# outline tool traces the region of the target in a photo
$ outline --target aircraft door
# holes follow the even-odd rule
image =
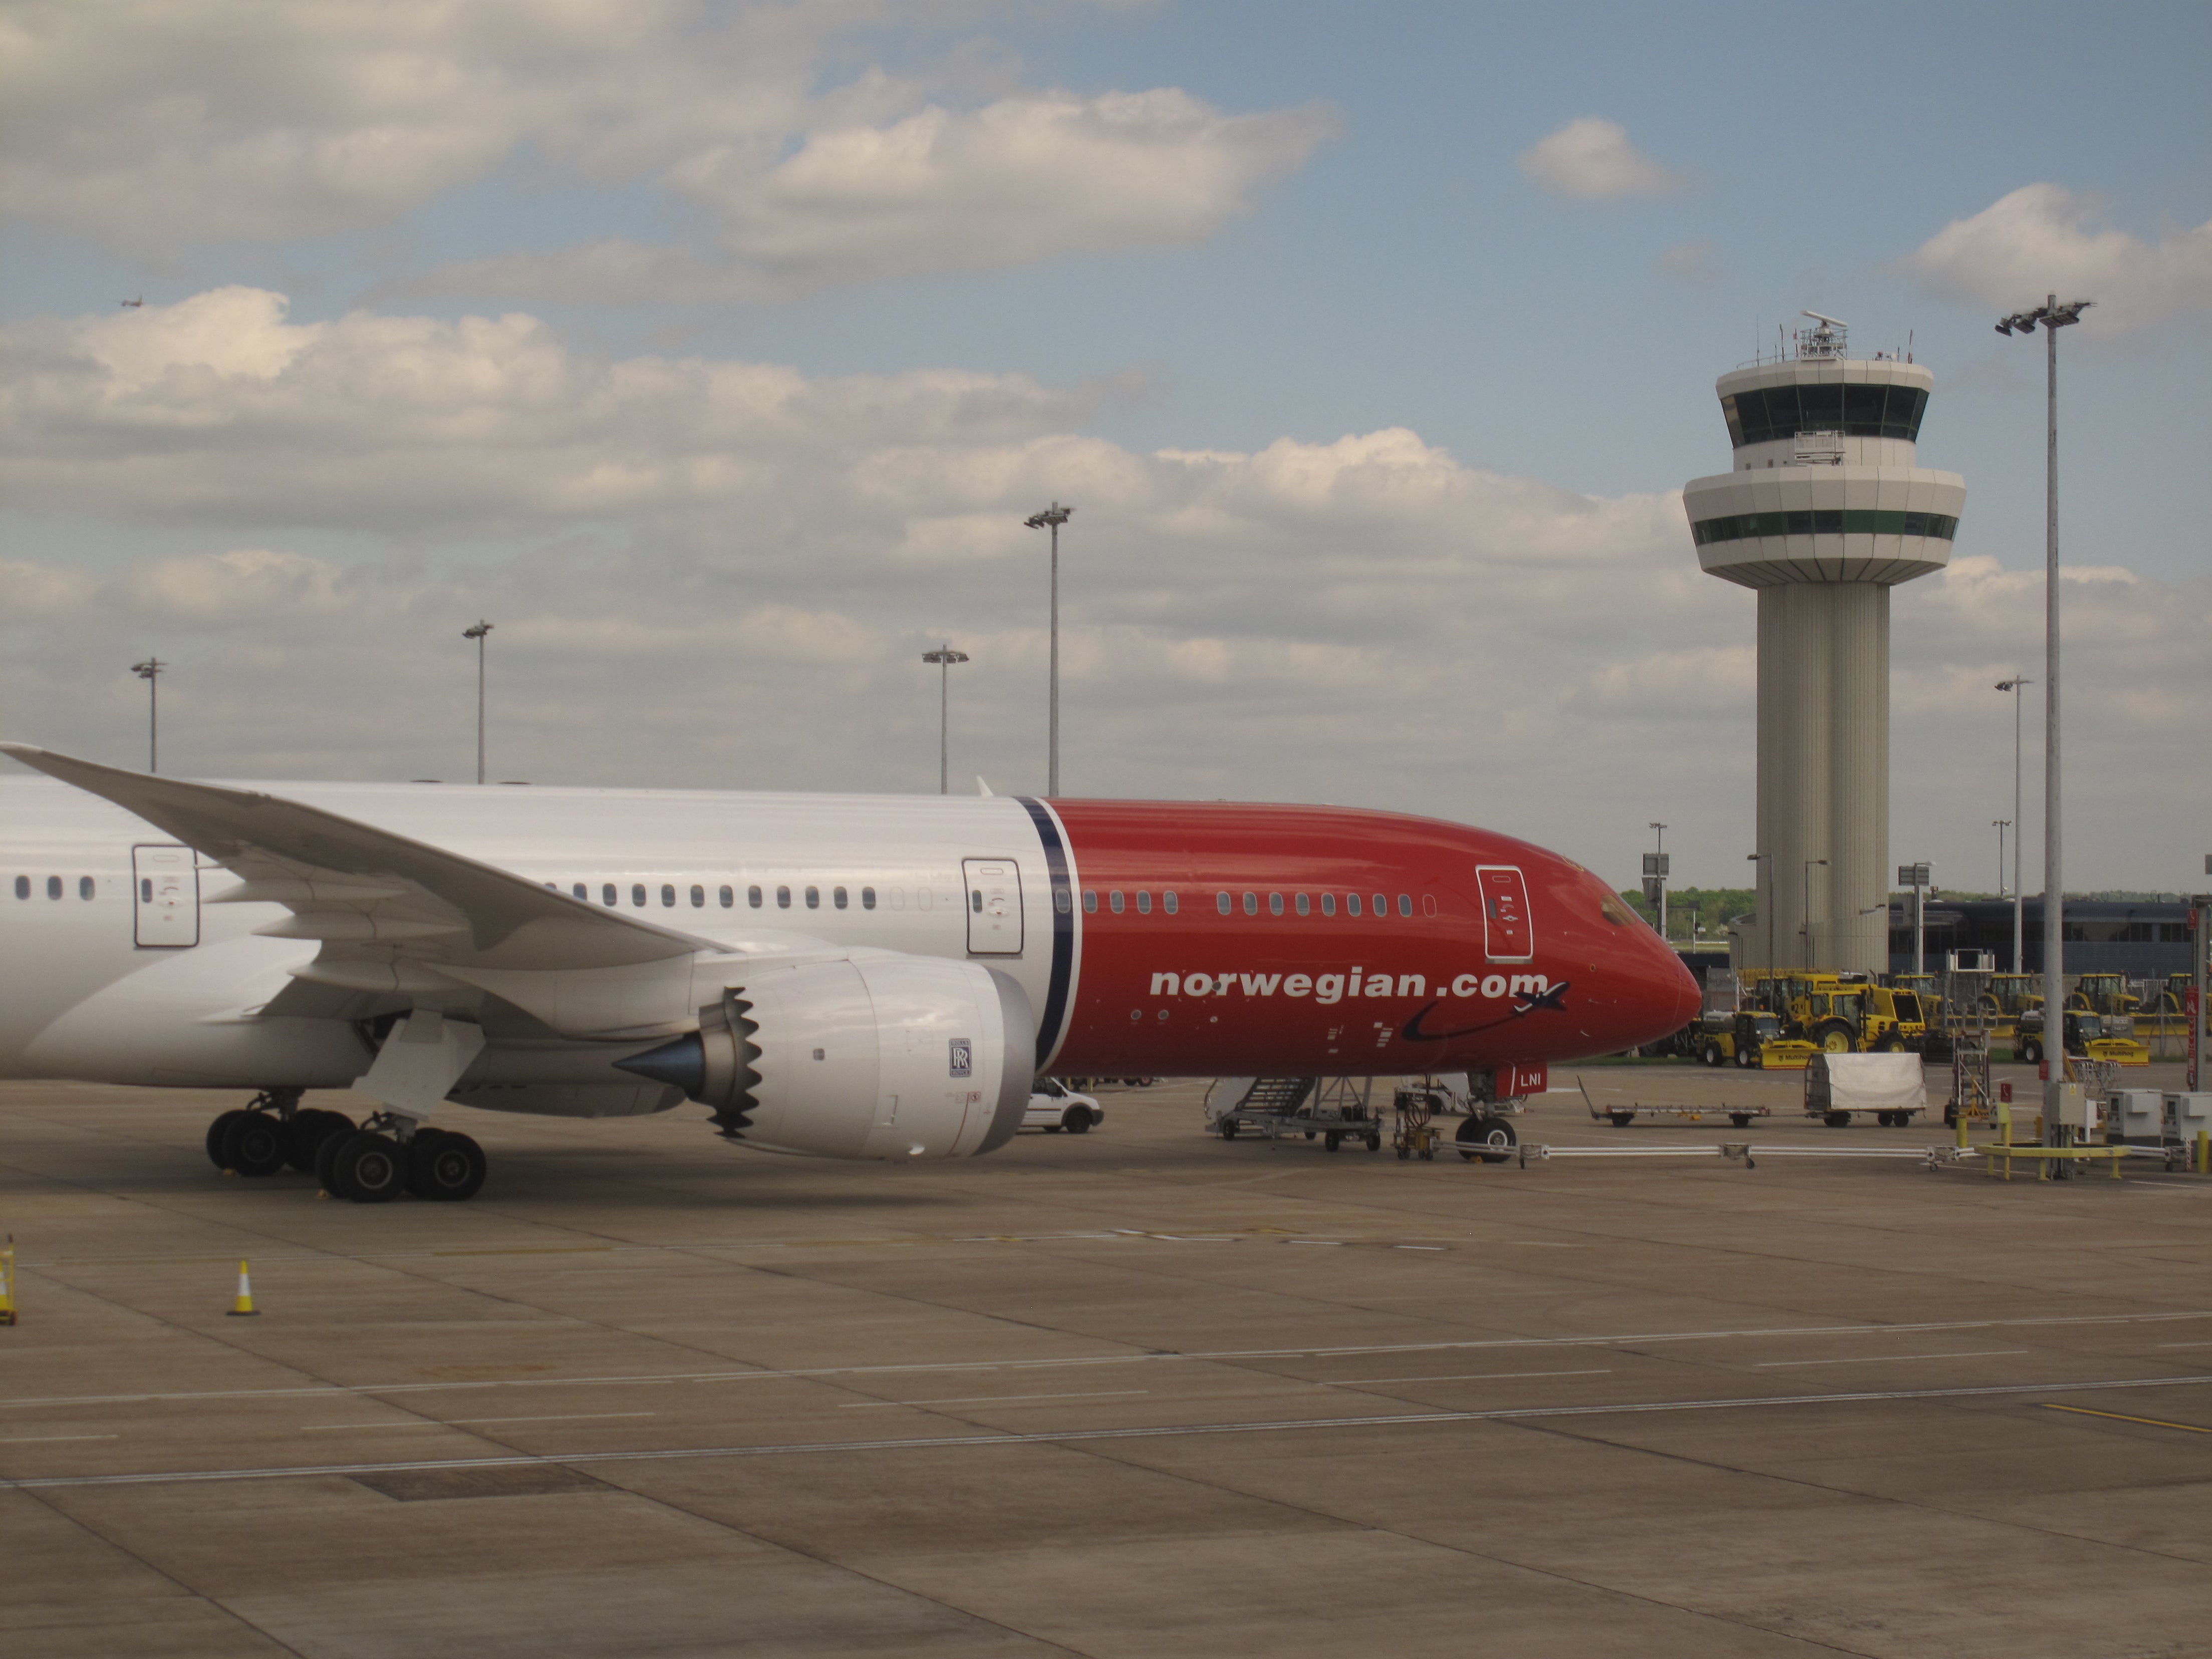
[[[1480,866],[1477,872],[1479,888],[1484,908],[1486,956],[1491,962],[1518,963],[1531,961],[1534,954],[1532,920],[1523,872],[1516,866]]]
[[[968,913],[968,948],[970,954],[1020,956],[1024,948],[1023,900],[1018,864],[1012,860],[963,860]]]
[[[195,946],[199,939],[198,892],[195,855],[191,848],[179,845],[136,845],[132,850],[134,887],[135,943],[141,947],[171,948]]]

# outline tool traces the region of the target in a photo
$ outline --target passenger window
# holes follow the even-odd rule
[[[706,901],[705,889],[702,885],[694,884],[690,890],[690,900],[693,908],[704,908]]]
[[[1401,893],[1398,897],[1398,906],[1399,913],[1401,917],[1410,917],[1413,914],[1413,903],[1410,895]]]
[[[94,878],[88,876],[80,878],[78,887],[80,900],[90,901],[94,896],[95,886]]]
[[[1084,909],[1086,914],[1096,914],[1098,907],[1097,895],[1095,890],[1085,890],[1083,896],[1083,902]]]
[[[788,909],[791,905],[791,889],[787,885],[779,885],[776,889],[776,900],[779,908]]]
[[[1056,914],[1065,915],[1072,913],[1073,901],[1069,890],[1063,886],[1055,885],[1054,889],[1054,904]]]
[[[1378,893],[1373,896],[1373,915],[1378,918],[1385,916],[1389,914],[1389,902],[1387,894]]]
[[[660,889],[660,901],[665,908],[672,908],[676,902],[676,890],[672,884],[664,884]]]
[[[818,888],[810,884],[805,890],[805,900],[806,908],[810,909],[817,909],[820,905],[820,895]]]
[[[876,890],[870,886],[864,886],[861,890],[861,906],[864,910],[872,911],[875,909],[877,903]],[[1066,908],[1064,889],[1061,894],[1061,908]]]
[[[1270,912],[1273,915],[1279,916],[1285,914],[1285,903],[1283,896],[1279,892],[1270,893],[1268,901]]]
[[[602,891],[602,901],[604,905],[611,907],[617,904],[617,890],[614,884],[610,883],[603,885]]]
[[[1256,915],[1258,911],[1257,894],[1249,891],[1243,894],[1242,900],[1243,913],[1249,916]]]
[[[841,911],[848,908],[848,890],[842,885],[833,889],[832,897],[834,907]]]
[[[141,898],[143,902],[151,904],[153,896],[151,878],[141,878]],[[24,899],[29,896],[29,885],[27,878],[18,877],[18,896]]]
[[[631,902],[634,906],[641,908],[647,904],[647,889],[643,884],[633,884],[631,890]]]
[[[748,886],[747,892],[748,904],[750,908],[757,909],[763,908],[763,889],[758,885],[755,884]]]
[[[1178,912],[1178,901],[1177,895],[1170,890],[1163,892],[1161,898],[1162,908],[1165,913],[1172,915]]]
[[[1121,890],[1111,890],[1109,897],[1109,908],[1115,914],[1119,915],[1124,912],[1125,906],[1124,895]]]
[[[50,900],[58,900],[63,897],[64,885],[62,878],[57,875],[52,875],[46,880],[46,894]]]
[[[1295,905],[1297,915],[1307,917],[1310,913],[1310,901],[1309,896],[1304,893],[1296,895]]]
[[[1217,910],[1222,915],[1226,916],[1231,914],[1231,895],[1226,891],[1218,891],[1217,896]]]
[[[572,896],[577,900],[588,902],[587,886],[584,884],[578,883],[572,887]]]
[[[15,879],[15,896],[20,900],[27,900],[31,896],[31,883],[27,876],[19,874]],[[145,884],[150,896],[150,880]]]
[[[734,905],[734,890],[731,885],[724,884],[720,886],[718,894],[720,908],[730,908]]]
[[[1321,901],[1322,914],[1325,916],[1334,916],[1336,913],[1336,902],[1334,894],[1322,894]]]
[[[1137,911],[1140,914],[1149,915],[1152,908],[1152,901],[1151,893],[1147,890],[1139,890],[1134,896]]]
[[[1356,893],[1347,894],[1346,900],[1346,915],[1351,917],[1360,917],[1363,913],[1362,898]]]

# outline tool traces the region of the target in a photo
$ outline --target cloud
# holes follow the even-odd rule
[[[1698,289],[1711,289],[1718,283],[1721,274],[1716,260],[1717,247],[1711,241],[1696,240],[1676,245],[1663,251],[1654,261],[1654,270]]]
[[[1686,178],[1636,149],[1621,125],[1595,116],[1577,118],[1538,143],[1517,158],[1522,172],[1540,187],[1556,195],[1584,200],[1613,200],[1633,196],[1663,196],[1685,188]]]
[[[2099,301],[2094,322],[2132,331],[2172,319],[2212,315],[2212,221],[2191,229],[2171,228],[2150,242],[2120,229],[2094,228],[2106,210],[2102,198],[2038,182],[2015,190],[1976,215],[1953,222],[1896,264],[1899,270],[1933,295],[1998,310],[2031,305],[2055,290],[2062,301],[2087,296]]]
[[[144,262],[172,265],[195,244],[361,235],[465,187],[500,181],[544,192],[640,192],[678,228],[662,243],[617,237],[459,260],[382,290],[646,303],[775,300],[919,274],[1012,268],[1056,258],[1187,245],[1213,235],[1339,128],[1322,106],[1228,114],[1176,88],[1091,94],[1016,89],[963,46],[904,70],[851,70],[860,34],[895,22],[925,41],[993,9],[981,0],[925,15],[871,3],[702,8],[675,0],[394,1],[368,8],[313,0],[272,9],[240,0],[178,6],[139,0],[79,0],[16,13],[0,30],[10,67],[6,144],[0,148],[0,207]]]
[[[164,759],[210,775],[472,776],[476,661],[459,629],[489,617],[495,772],[545,781],[841,789],[933,789],[937,691],[919,653],[946,639],[973,657],[951,679],[954,766],[1007,789],[1038,785],[1048,643],[1042,537],[1021,520],[1054,496],[1078,507],[1061,543],[1063,750],[1068,787],[1081,793],[1332,799],[1429,811],[1523,833],[1602,868],[1622,825],[1680,822],[1686,848],[1739,845],[1749,815],[1753,598],[1698,574],[1674,493],[1595,496],[1472,463],[1403,427],[1224,448],[1138,450],[1097,434],[1097,392],[958,370],[836,378],[729,358],[596,355],[528,314],[446,319],[365,312],[299,325],[279,294],[237,287],[160,307],[0,330],[0,489],[36,514],[41,548],[0,568],[0,696],[17,733],[114,759],[138,757],[145,701],[127,665],[154,651],[176,665],[161,684]],[[1965,555],[1895,599],[1897,812],[1978,825],[1984,794],[2010,799],[2008,700],[1984,690],[2041,638],[2041,574]],[[2212,696],[2212,593],[2103,565],[2068,572],[2069,708],[2099,738],[2069,770],[2087,799],[2160,777],[2172,800],[2144,823],[2202,823],[2201,782],[2172,765]]]

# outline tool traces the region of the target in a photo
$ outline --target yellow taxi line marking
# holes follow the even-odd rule
[[[2138,1416],[2045,1402],[2042,1408],[2125,1421],[2202,1434],[2212,1434],[2212,1427],[2156,1419]]]
[[[1756,1368],[1783,1368],[1850,1364],[1881,1363],[1911,1360],[1929,1360],[1972,1357],[2015,1356],[2028,1353],[2027,1350],[1960,1351],[1945,1353],[1854,1357],[1839,1358],[1772,1362],[1759,1362]]]

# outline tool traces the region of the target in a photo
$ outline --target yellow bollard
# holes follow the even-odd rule
[[[256,1316],[258,1313],[252,1302],[247,1262],[241,1259],[234,1306],[230,1312],[230,1316]]]
[[[13,1327],[18,1322],[14,1297],[15,1272],[15,1249],[13,1237],[9,1235],[4,1246],[0,1246],[0,1327]]]
[[[2197,1134],[2195,1152],[2195,1168],[2197,1173],[2212,1175],[2212,1132],[2200,1130]]]

